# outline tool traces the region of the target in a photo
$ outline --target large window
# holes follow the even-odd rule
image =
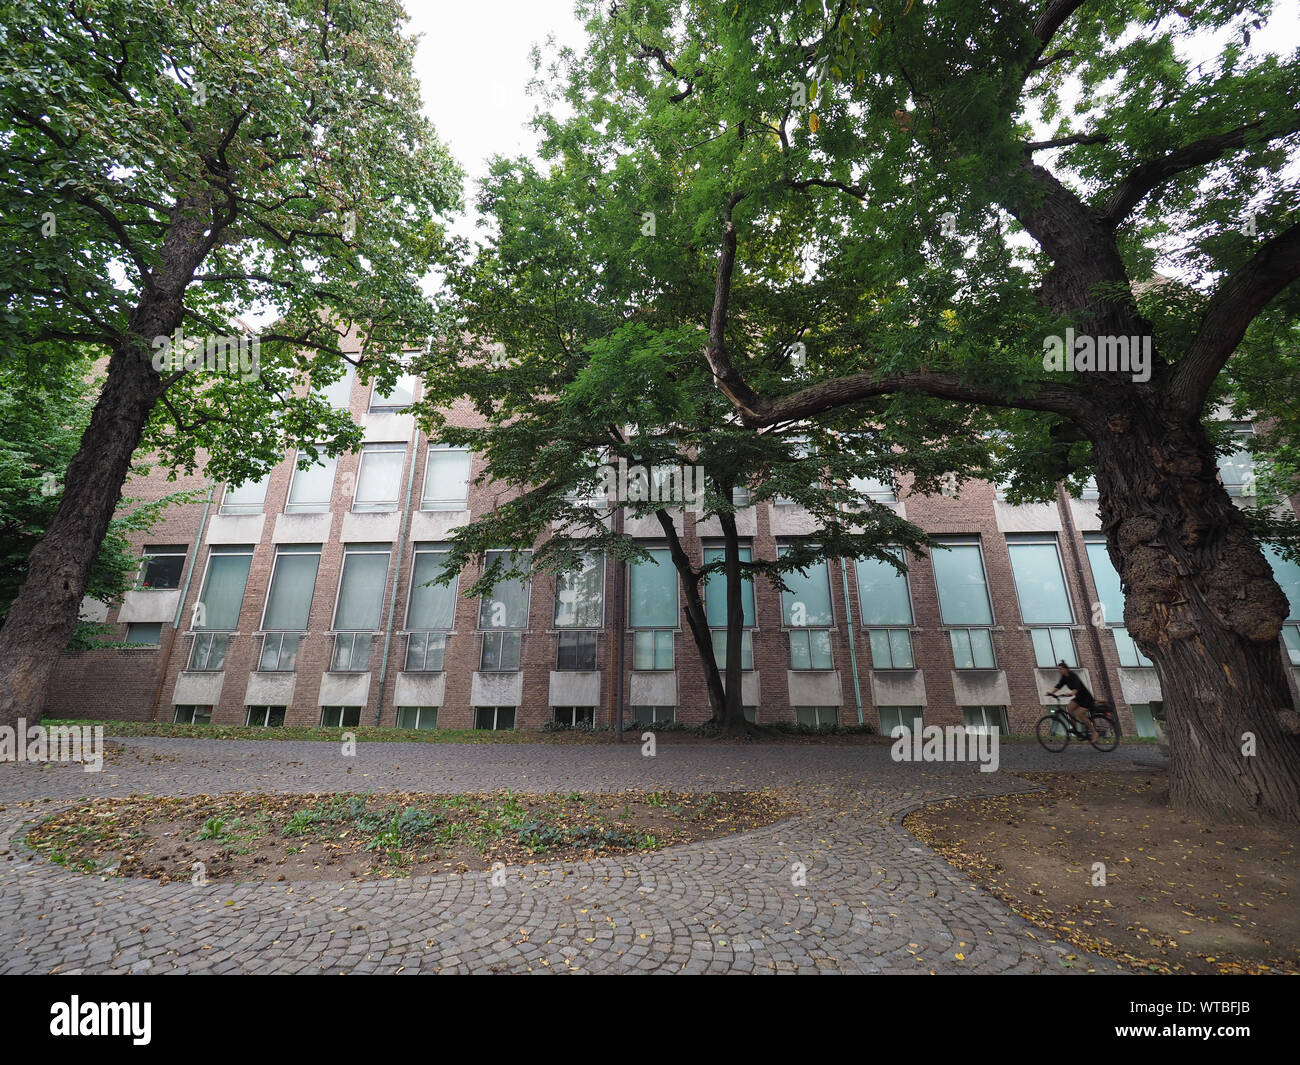
[[[447,511],[466,510],[472,457],[470,452],[464,449],[431,444],[428,452],[421,504],[422,510]]]
[[[596,670],[598,635],[603,623],[604,556],[589,556],[584,558],[580,569],[556,575],[554,623],[558,630],[556,670]]]
[[[219,513],[225,515],[250,514],[258,514],[262,513],[270,477],[269,471],[262,478],[236,486],[227,486],[219,508]]]
[[[329,512],[337,463],[337,457],[322,456],[320,460],[304,469],[300,468],[295,464],[292,481],[285,507],[285,513]]]
[[[210,551],[202,590],[193,615],[192,628],[201,633],[219,633],[224,636],[236,630],[254,549],[250,546],[215,546]],[[204,655],[211,654],[213,641],[196,638],[193,654],[199,654],[201,643],[205,643]],[[210,665],[206,663],[200,667],[191,663],[191,668],[220,669],[222,664]],[[218,652],[224,660],[225,640],[221,640]]]
[[[830,628],[833,622],[828,563],[824,560],[810,564],[806,571],[792,571],[781,574],[787,589],[782,591],[783,624],[789,631],[791,668],[795,670],[828,670],[832,668]],[[780,545],[777,553],[783,557],[790,549],[788,545]]]
[[[1300,665],[1300,565],[1284,558],[1272,545],[1264,545],[1263,550],[1271,565],[1276,580],[1287,597],[1289,605],[1288,619],[1282,630],[1282,634],[1289,660],[1291,665]]]
[[[1070,626],[1074,620],[1055,537],[1049,539],[1013,538],[1008,537],[1008,546],[1022,619],[1030,629],[1037,667],[1051,668],[1061,661],[1072,667],[1079,665]]]
[[[868,631],[874,669],[881,670],[915,668],[910,629],[913,623],[913,613],[907,576],[888,561],[876,558],[860,558],[855,562],[861,622]],[[895,550],[894,557],[901,559],[901,553]]]
[[[719,669],[725,669],[728,637],[727,624],[727,582],[725,572],[720,571],[710,576],[704,587],[706,618],[711,631],[714,654]],[[754,669],[752,638],[752,630],[756,624],[752,576],[741,573],[740,594],[742,611],[741,654],[741,668],[748,671]],[[704,549],[703,558],[705,564],[720,563],[725,559],[725,548],[713,547]],[[739,561],[746,564],[752,560],[752,549],[746,545],[738,548]]]
[[[327,384],[323,383],[318,385],[313,382],[314,390],[318,396],[332,407],[341,410],[347,410],[350,406],[351,393],[355,378],[354,368],[349,364],[345,368],[341,377]]]
[[[483,630],[480,669],[484,671],[514,671],[520,669],[522,631],[527,628],[529,608],[530,584],[525,578],[514,577],[497,581],[490,594],[480,600],[478,627]],[[485,571],[497,562],[507,569],[516,567],[526,570],[532,552],[524,552],[517,556],[507,551],[488,551],[485,556]]]
[[[145,547],[137,579],[137,587],[141,589],[175,589],[179,587],[187,552],[187,545],[164,545]]]
[[[633,631],[633,668],[637,670],[671,670],[674,666],[674,635],[678,622],[677,575],[667,548],[649,549],[650,559],[629,564],[629,625]]]
[[[368,668],[373,633],[380,628],[381,611],[390,558],[390,547],[386,544],[353,544],[346,547],[334,618],[335,642],[331,670],[358,672]]]
[[[307,630],[321,551],[320,545],[280,545],[277,549],[261,627],[264,633],[258,669],[264,671],[292,671],[295,667],[301,636]]]
[[[387,391],[376,381],[373,386],[369,410],[373,412],[388,412],[404,410],[414,403],[419,380],[418,375],[405,373],[399,375],[393,387]]]
[[[397,509],[401,484],[401,474],[406,448],[404,443],[378,443],[363,445],[352,510],[363,512],[391,511]]]
[[[931,555],[943,622],[949,630],[956,669],[990,669],[996,666],[991,637],[992,613],[980,548],[977,542],[953,541],[932,551]]]
[[[443,666],[447,635],[454,626],[454,615],[457,598],[458,578],[454,577],[446,586],[433,583],[440,574],[447,555],[447,549],[440,545],[416,545],[406,620],[408,636],[406,671],[441,671]]]
[[[1234,445],[1229,453],[1218,457],[1218,471],[1223,484],[1230,495],[1247,497],[1255,495],[1254,457],[1248,449],[1248,445],[1253,434],[1253,427],[1248,423],[1235,423],[1232,429],[1232,436]]]
[[[1124,597],[1120,578],[1111,561],[1105,541],[1099,537],[1091,537],[1086,540],[1085,546],[1100,604],[1103,624],[1107,624],[1114,635],[1120,665],[1124,667],[1153,667],[1154,663],[1140,651],[1123,624]]]

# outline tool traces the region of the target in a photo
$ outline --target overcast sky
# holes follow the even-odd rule
[[[534,44],[541,45],[552,35],[560,45],[580,48],[586,35],[573,13],[573,0],[497,0],[493,4],[464,0],[404,0],[411,19],[409,31],[420,35],[415,67],[422,86],[425,109],[443,142],[468,174],[467,201],[472,206],[474,191],[472,181],[484,173],[486,160],[494,154],[513,155],[532,150],[535,140],[525,125],[536,103],[525,91],[533,72],[529,56]],[[467,236],[473,231],[472,223],[463,222],[454,228]]]

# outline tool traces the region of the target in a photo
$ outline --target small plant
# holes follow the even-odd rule
[[[228,831],[228,824],[223,818],[216,816],[211,816],[205,822],[197,836],[198,840],[219,840],[224,839]]]

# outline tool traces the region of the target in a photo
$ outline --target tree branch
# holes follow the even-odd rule
[[[1101,214],[1102,221],[1113,227],[1121,224],[1146,196],[1171,179],[1186,171],[1210,163],[1253,140],[1266,141],[1300,131],[1300,112],[1290,115],[1290,120],[1257,137],[1251,136],[1274,125],[1263,119],[1226,132],[1202,138],[1134,167],[1121,181]]]
[[[1220,284],[1207,306],[1197,333],[1186,354],[1175,365],[1170,391],[1176,402],[1187,412],[1199,411],[1218,374],[1238,345],[1251,322],[1274,297],[1300,276],[1300,223],[1296,223],[1266,243],[1240,268]]]

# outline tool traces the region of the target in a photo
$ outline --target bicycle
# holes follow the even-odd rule
[[[1071,738],[1088,741],[1097,751],[1108,752],[1115,750],[1119,742],[1119,728],[1113,710],[1108,703],[1099,701],[1088,713],[1097,738],[1091,739],[1087,733],[1061,704],[1061,695],[1049,692],[1056,701],[1056,705],[1037,722],[1036,733],[1040,744],[1051,753],[1061,753],[1069,743]]]

